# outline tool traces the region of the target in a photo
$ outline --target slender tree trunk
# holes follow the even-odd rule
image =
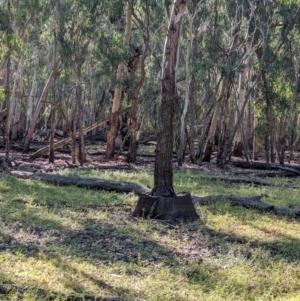
[[[49,163],[54,163],[54,147],[55,129],[55,112],[56,114],[55,105],[56,99],[55,95],[56,91],[56,80],[54,75],[53,79],[52,92],[51,115],[51,122],[50,131],[49,150]],[[57,49],[56,29],[55,25],[54,32],[54,36],[53,34],[54,39],[53,56],[53,69],[55,70],[56,59]],[[55,3],[55,14],[57,17],[57,0]]]
[[[11,113],[10,94],[10,73],[11,63],[10,54],[9,52],[6,67],[6,86],[5,90],[6,104],[6,113],[7,111],[6,118],[5,138],[5,145],[6,157],[9,158],[10,144],[10,131],[11,117],[12,119]]]
[[[118,134],[118,118],[120,109],[122,92],[122,86],[119,82],[115,88],[114,92],[114,96],[112,108],[110,116],[109,126],[109,130],[107,134],[107,146],[105,155],[106,159],[110,159],[114,157],[115,145],[115,140]],[[132,9],[131,4],[128,0],[127,4],[126,15],[125,41],[124,43],[127,48],[129,45],[132,28]],[[126,66],[123,62],[119,64],[117,72],[117,81],[121,81],[124,78],[126,70]]]
[[[78,78],[76,82],[77,87],[76,88],[76,96],[78,104],[78,130],[79,134],[78,145],[78,160],[80,164],[82,167],[85,161],[85,147],[83,129],[83,121],[84,103],[84,99],[82,91],[81,82],[80,78]]]
[[[56,114],[55,105],[55,98],[54,91],[52,91],[52,96],[51,113],[51,121],[50,136],[49,145],[50,149],[49,154],[49,163],[54,163],[54,147],[55,129],[55,112]]]
[[[237,110],[235,118],[235,123],[236,123],[243,103],[245,100],[245,86],[244,88],[245,82],[245,69],[244,69],[240,72],[239,77],[239,85],[238,90],[239,88],[239,96],[237,99]],[[243,139],[242,134],[243,136],[243,129],[244,121],[243,119],[236,133],[234,140],[234,148],[233,155],[241,157],[243,154],[244,146]]]
[[[195,143],[194,139],[195,133],[194,135],[195,119],[195,106],[194,102],[195,82],[195,74],[193,73],[192,75],[189,92],[190,94],[189,99],[189,103],[188,118],[190,126],[190,129],[191,130],[187,131],[187,137],[190,153],[190,157],[191,163],[195,164],[196,162],[196,158],[194,144]]]
[[[44,87],[41,95],[38,102],[32,119],[26,136],[25,138],[23,150],[24,153],[28,153],[30,145],[34,132],[36,124],[38,120],[39,115],[43,107],[45,101],[51,88],[53,83],[53,79],[57,77],[58,74],[57,71],[61,63],[62,62],[59,58],[56,62],[55,66],[52,70],[48,78]]]
[[[30,125],[32,118],[34,102],[36,96],[37,86],[37,65],[36,62],[34,66],[34,72],[31,85],[31,89],[27,100],[27,109],[26,118],[25,135],[27,135]],[[36,58],[37,54],[36,53],[37,51],[36,46],[33,51],[34,55],[32,56],[35,58],[35,62],[38,60]]]
[[[264,135],[265,143],[265,158],[267,163],[270,163],[270,148],[271,150],[270,144],[271,124],[271,101],[268,95],[268,87],[266,75],[266,71],[264,70],[263,69],[262,75],[262,79],[264,86],[265,93],[264,94],[266,99],[265,116],[266,116],[265,121],[265,137]]]
[[[259,147],[259,140],[257,132],[258,123],[258,119],[257,114],[254,115],[253,128],[253,157],[254,161],[258,161]]]
[[[145,1],[146,7],[146,17],[145,24],[146,32],[143,36],[144,44],[144,50],[141,58],[140,71],[140,77],[137,84],[136,88],[131,98],[131,108],[130,115],[131,119],[130,130],[130,145],[129,150],[127,156],[127,162],[135,162],[137,154],[138,147],[137,118],[137,105],[139,92],[143,85],[145,78],[146,74],[145,67],[145,62],[149,48],[149,17],[150,19],[149,5],[148,1]]]
[[[88,65],[88,71],[90,79],[90,91],[91,97],[90,116],[90,120],[89,118],[90,124],[88,125],[91,125],[95,123],[96,119],[96,91],[94,85],[93,77],[94,73],[94,68],[92,63],[90,62]],[[93,130],[91,134],[93,138],[95,136],[96,132],[96,130]]]
[[[285,148],[287,140],[288,135],[289,137],[289,132],[291,128],[292,118],[293,120],[294,114],[295,104],[297,99],[300,92],[300,79],[299,75],[300,73],[300,69],[296,69],[295,72],[295,80],[293,94],[292,98],[290,102],[289,109],[287,113],[283,118],[283,122],[281,122],[280,130],[279,134],[279,138],[277,142],[278,148],[278,156],[279,162],[282,166],[284,164]],[[293,140],[291,136],[293,135],[290,135],[290,139],[288,140]],[[290,150],[290,159],[291,157],[291,153],[292,153]],[[291,151],[292,147],[289,147]]]
[[[186,73],[186,77],[185,98],[184,105],[180,120],[181,125],[180,130],[179,148],[177,152],[178,156],[177,154],[178,165],[181,166],[184,160],[185,141],[186,137],[185,138],[186,126],[186,121],[185,121],[189,106],[190,100],[190,94],[191,84],[192,78],[190,69],[191,53],[193,46],[193,26],[195,15],[195,13],[190,22],[188,42],[186,56],[186,65],[185,69]]]

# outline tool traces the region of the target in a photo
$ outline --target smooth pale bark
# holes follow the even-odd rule
[[[61,64],[61,59],[57,59],[55,66],[52,70],[46,82],[41,95],[39,99],[32,119],[24,142],[23,153],[28,153],[30,145],[34,132],[37,121],[47,97],[53,83],[53,79],[59,75],[57,71],[59,68]]]
[[[89,115],[90,113],[89,120],[89,125],[91,125],[95,123],[96,119],[96,91],[94,85],[93,77],[94,73],[94,68],[92,63],[90,61],[88,64],[88,71],[90,82],[90,89],[91,101],[90,110]],[[93,136],[97,133],[96,132],[94,129],[92,132],[92,136]]]
[[[15,75],[14,87],[12,92],[11,99],[11,103],[13,103],[13,107],[12,110],[13,110],[11,123],[11,139],[13,140],[18,138],[18,134],[21,134],[21,131],[23,131],[23,127],[21,115],[21,106],[23,95],[23,58],[21,57],[18,63],[18,67],[17,72]]]
[[[17,99],[16,94],[17,87],[20,73],[20,69],[22,64],[21,59],[18,64],[18,68],[14,75],[13,87],[12,88],[11,94],[9,98],[9,108],[7,117],[6,122],[6,153],[7,159],[9,156],[10,143],[11,137],[11,133],[12,135],[11,129],[14,123],[15,119],[15,112]]]
[[[185,141],[186,123],[185,121],[189,106],[190,100],[190,92],[192,80],[192,77],[190,69],[191,54],[193,46],[194,38],[194,29],[193,22],[194,24],[194,19],[197,13],[197,11],[196,11],[193,16],[190,22],[188,40],[186,55],[186,64],[185,68],[186,76],[185,99],[184,105],[180,120],[181,125],[180,130],[180,135],[179,148],[177,152],[178,156],[177,161],[178,159],[178,165],[181,166],[184,160],[184,152],[185,146],[184,148]]]
[[[237,111],[235,117],[235,123],[236,123],[238,119],[238,115],[241,110],[243,102],[245,101],[245,91],[246,93],[245,86],[245,80],[246,76],[245,73],[246,71],[244,67],[243,69],[239,74],[239,81],[238,92],[239,94],[237,100]],[[243,129],[244,121],[243,119],[239,127],[236,132],[234,140],[234,155],[237,156],[242,156],[243,154],[244,147],[243,138]]]
[[[33,111],[34,101],[36,96],[37,88],[37,71],[38,65],[39,64],[35,63],[34,68],[34,72],[33,77],[31,83],[31,87],[29,95],[27,99],[27,108],[26,119],[25,134],[27,133],[30,126],[31,121],[33,117]],[[36,55],[37,57],[37,48],[35,47],[33,51],[33,57],[35,58],[35,62],[37,62]]]
[[[207,138],[205,147],[204,154],[202,161],[206,162],[210,162],[211,156],[213,149],[214,141],[217,127],[218,119],[220,115],[220,103],[217,101],[215,105],[215,107],[214,111],[210,125],[209,132]],[[222,89],[220,96],[222,96],[225,87],[223,84]],[[201,156],[201,154],[198,155]]]
[[[154,187],[152,191],[152,195],[157,196],[174,196],[175,194],[173,187],[172,157],[173,145],[173,121],[175,97],[175,78],[179,47],[179,43],[182,21],[186,5],[186,1],[175,0],[173,5],[168,27],[164,48],[162,67],[162,84],[161,97],[158,110],[157,133],[156,155],[154,177]]]
[[[121,102],[122,92],[122,85],[118,82],[114,91],[114,95],[112,108],[110,116],[109,125],[109,130],[107,134],[107,145],[105,158],[109,159],[114,158],[115,144],[115,140],[118,134],[118,119]],[[124,36],[124,43],[125,47],[128,47],[130,42],[132,27],[132,7],[130,1],[128,1],[126,11],[126,24]],[[124,62],[119,64],[117,72],[117,82],[121,81],[124,78],[127,68]]]

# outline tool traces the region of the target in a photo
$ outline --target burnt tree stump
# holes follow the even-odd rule
[[[178,195],[170,196],[161,196],[143,195],[139,196],[138,202],[133,214],[135,216],[143,217],[147,218],[148,217],[157,219],[173,221],[178,220],[191,220],[200,219],[195,209],[190,193],[183,193]]]

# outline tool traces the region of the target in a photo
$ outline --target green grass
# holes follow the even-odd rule
[[[36,181],[2,177],[0,181],[0,284],[11,284],[14,288],[9,295],[0,295],[0,300],[17,300],[22,295],[23,300],[64,300],[70,294],[83,294],[107,297],[117,296],[129,301],[152,300],[172,301],[195,300],[229,301],[258,300],[300,300],[300,229],[299,220],[289,219],[253,209],[248,209],[225,202],[195,207],[202,218],[195,222],[170,225],[159,221],[133,218],[131,214],[137,199],[136,195],[82,189],[75,187],[60,187]],[[299,193],[300,189],[299,181],[290,182],[282,179],[272,179],[274,186],[270,187],[236,184],[232,185],[216,180],[203,179],[195,173],[175,172],[174,183],[176,191],[190,191],[193,195],[204,196],[214,194],[233,194],[247,196],[266,194],[263,200],[277,205],[300,207]],[[61,173],[68,176],[93,177],[153,185],[153,172],[146,170],[131,172],[89,171],[77,171],[71,170]]]

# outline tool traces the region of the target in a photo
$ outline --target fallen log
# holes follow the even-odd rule
[[[280,207],[270,204],[261,201],[262,196],[244,197],[237,196],[231,195],[211,195],[213,196],[201,197],[193,197],[193,202],[201,205],[205,205],[209,204],[213,202],[224,201],[230,201],[235,204],[244,206],[245,207],[250,207],[258,209],[264,211],[269,211],[274,213],[277,215],[284,215],[290,217],[300,217],[300,209],[288,208]]]
[[[241,183],[258,185],[265,186],[272,186],[272,184],[268,182],[263,180],[251,179],[241,178],[235,177],[209,176],[197,175],[197,178],[199,178],[207,180],[216,180],[234,183]],[[191,172],[189,171],[196,172],[201,172],[201,170],[197,169],[185,169],[181,167],[178,169],[181,171]]]
[[[65,177],[60,175],[52,174],[38,173],[34,173],[22,171],[12,171],[11,174],[17,178],[26,179],[32,179],[39,180],[57,185],[68,186],[72,185],[83,188],[104,190],[122,192],[134,192],[138,195],[150,194],[151,189],[144,185],[135,183],[127,182],[121,182],[109,180],[105,180],[93,178],[85,178],[87,179],[79,178]]]
[[[294,173],[292,174],[300,175],[300,168],[299,166],[285,165],[283,166],[278,164],[274,164],[257,162],[252,162],[236,161],[232,161],[231,164],[237,167],[251,169],[271,170],[281,170],[287,172]]]
[[[58,185],[68,186],[73,185],[82,188],[94,189],[121,192],[134,192],[138,195],[148,195],[152,192],[150,188],[141,184],[129,182],[122,182],[92,178],[87,179],[66,177],[60,175],[52,174],[35,173],[18,171],[11,171],[11,175],[23,179],[32,179],[39,180]],[[300,218],[300,209],[280,207],[261,201],[262,196],[244,197],[229,195],[214,195],[205,197],[192,196],[193,202],[202,205],[206,205],[213,202],[224,201],[230,201],[235,204],[258,209],[264,211],[269,211],[279,215],[284,215],[293,218]]]
[[[49,154],[50,150],[49,145],[45,147],[40,149],[30,156],[31,161],[32,160]],[[98,122],[84,129],[83,130],[83,135],[85,135],[91,131],[105,124],[109,121],[109,118],[106,118],[106,119],[100,122]],[[66,138],[54,144],[54,150],[67,144],[71,142],[73,138],[71,137],[67,138]],[[131,108],[127,108],[123,113],[120,113],[120,115],[125,113]],[[80,137],[79,136],[79,132],[76,132],[76,138]]]

